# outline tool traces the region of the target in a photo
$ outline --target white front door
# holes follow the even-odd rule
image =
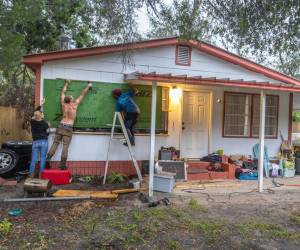
[[[208,154],[209,148],[209,121],[210,117],[209,113],[210,101],[210,94],[201,92],[184,92],[183,97],[182,129],[181,140],[181,157],[186,158],[199,158]]]

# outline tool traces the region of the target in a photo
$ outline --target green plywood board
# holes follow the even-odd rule
[[[116,100],[111,96],[112,89],[119,88],[126,91],[129,87],[125,84],[93,82],[93,88],[85,98],[79,107],[77,112],[77,116],[74,127],[79,128],[109,128],[108,124],[111,124],[115,110]],[[64,80],[60,79],[44,79],[44,97],[46,100],[44,107],[45,119],[51,123],[51,127],[57,127],[62,117],[62,114],[60,102],[60,96],[62,88],[64,84]],[[151,86],[136,85],[139,90],[139,94],[134,98],[141,111],[136,128],[145,129],[150,129],[151,111]],[[80,81],[72,81],[68,88],[66,95],[71,95],[75,98],[77,98],[88,82]],[[158,86],[157,93],[157,112],[156,123],[157,129],[162,129],[163,120],[162,115],[162,88]]]

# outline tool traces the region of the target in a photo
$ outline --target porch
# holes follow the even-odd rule
[[[176,75],[168,74],[134,72],[125,76],[125,81],[135,84],[152,84],[152,97],[150,170],[149,193],[151,195],[155,153],[156,88],[158,84],[171,86],[171,95],[178,97],[170,100],[170,111],[177,110],[172,114],[173,122],[169,127],[170,131],[177,133],[178,146],[182,152],[181,158],[200,158],[204,155],[223,149],[225,154],[243,154],[247,156],[252,155],[252,147],[259,142],[258,172],[259,192],[263,191],[263,166],[265,151],[265,145],[270,147],[270,153],[273,157],[279,152],[281,143],[285,140],[291,140],[292,114],[293,92],[300,92],[300,87],[296,84],[273,82],[262,82],[226,79],[218,79],[214,77],[206,78],[199,76]],[[176,128],[174,121],[177,120]]]

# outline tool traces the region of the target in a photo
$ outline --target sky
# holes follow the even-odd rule
[[[150,24],[149,19],[147,15],[147,11],[146,8],[141,8],[138,12],[138,29],[141,34],[145,35],[150,29]]]
[[[139,24],[138,28],[141,34],[145,35],[150,29],[150,24],[149,19],[147,15],[147,12],[146,7],[143,7],[137,12],[139,21],[138,25]],[[164,3],[168,5],[172,4],[173,0],[164,0]]]

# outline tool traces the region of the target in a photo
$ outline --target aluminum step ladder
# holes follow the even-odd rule
[[[132,149],[132,146],[130,142],[126,127],[125,126],[123,118],[121,113],[119,112],[115,112],[112,125],[111,134],[108,146],[107,156],[106,160],[104,177],[103,182],[103,186],[106,182],[107,174],[109,165],[109,161],[110,153],[111,142],[114,140],[125,141],[127,144],[129,152],[130,155],[137,174],[140,182],[143,180],[139,167]],[[115,131],[116,126],[120,126],[116,124],[118,119],[119,122],[124,136],[124,137],[119,138],[121,137],[116,138],[114,137]]]

